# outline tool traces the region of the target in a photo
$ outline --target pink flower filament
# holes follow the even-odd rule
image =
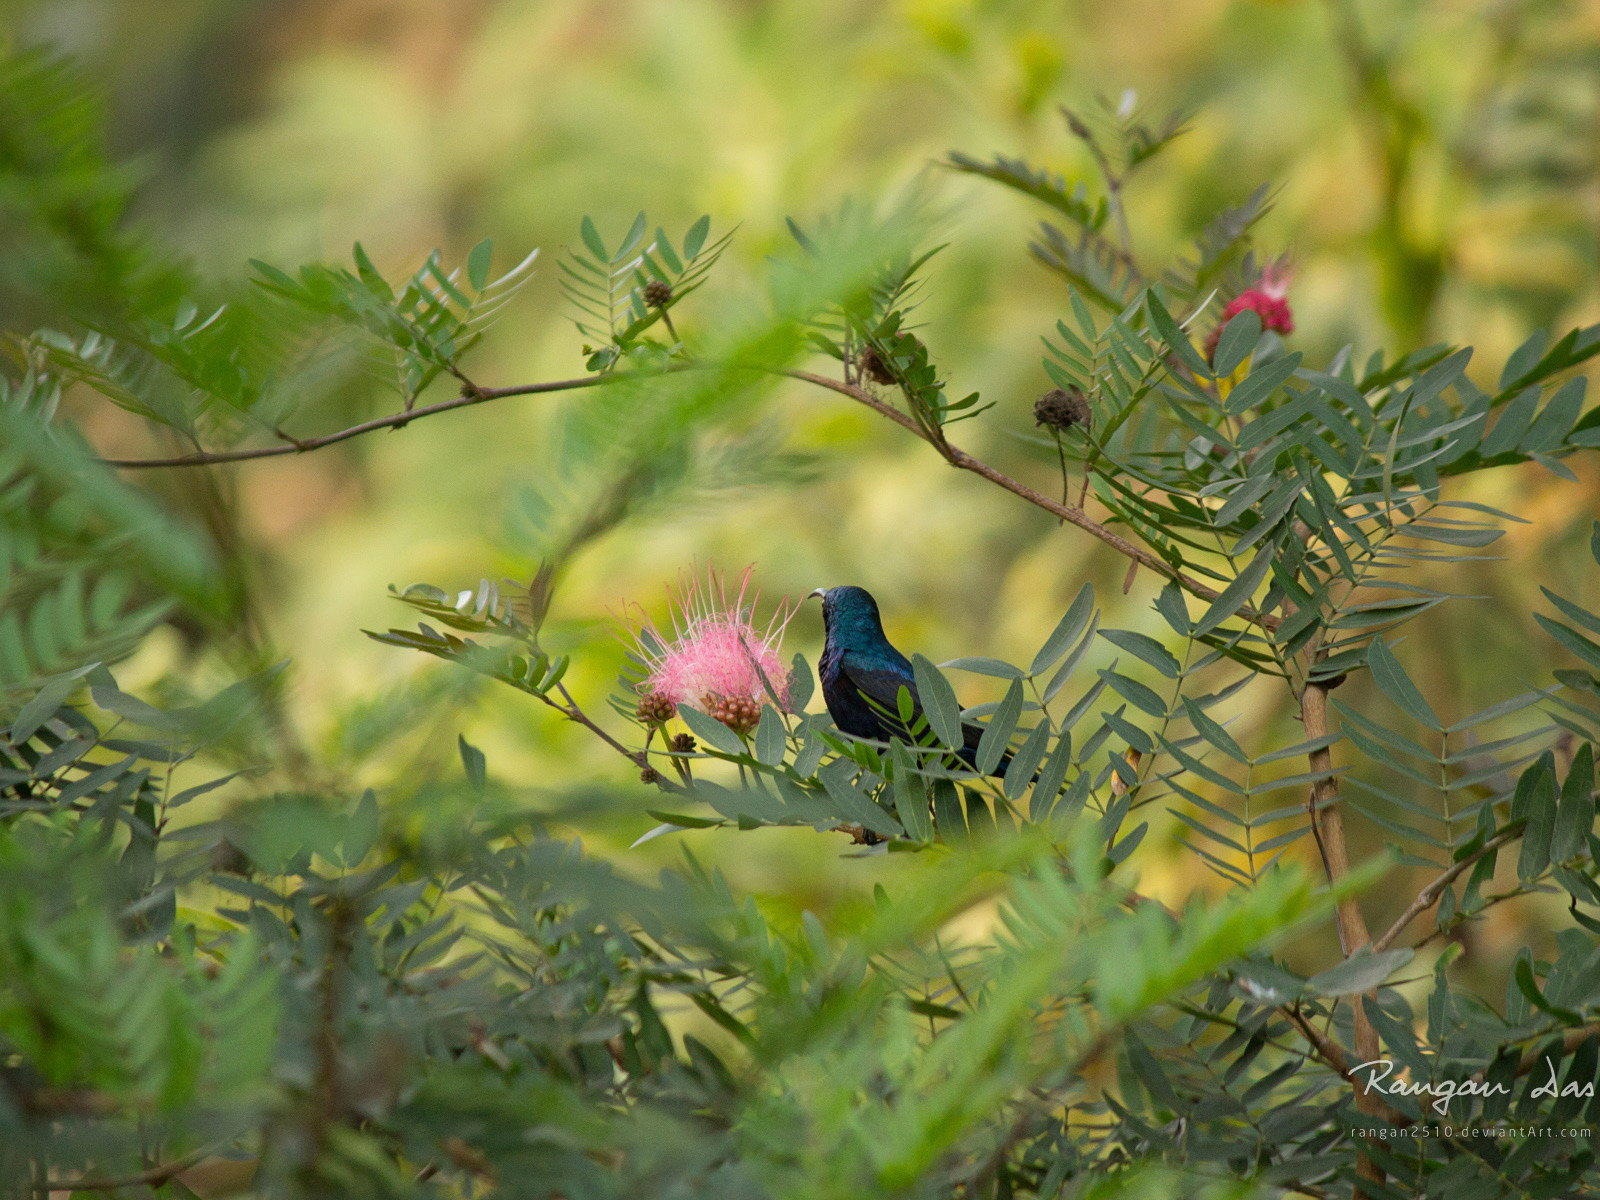
[[[677,705],[688,705],[706,712],[708,698],[747,699],[758,704],[768,700],[768,686],[786,708],[788,703],[787,670],[780,653],[782,633],[791,613],[780,607],[763,633],[754,623],[755,596],[747,599],[751,568],[742,572],[738,592],[730,599],[720,578],[712,571],[704,585],[693,581],[675,595],[673,629],[670,637],[649,626],[639,639],[639,650],[650,672],[641,687],[646,694],[660,696]]]

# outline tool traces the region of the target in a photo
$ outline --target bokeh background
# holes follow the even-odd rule
[[[1478,346],[1473,371],[1486,382],[1531,330],[1600,320],[1600,6],[1539,0],[1353,3],[1349,0],[1127,0],[1116,4],[962,0],[739,2],[732,0],[12,0],[6,19],[15,44],[50,43],[79,59],[107,92],[113,145],[145,179],[138,219],[224,289],[247,277],[247,262],[345,261],[357,239],[390,275],[410,273],[435,246],[454,262],[487,236],[507,261],[542,247],[538,277],[471,360],[478,380],[497,386],[580,374],[583,358],[554,265],[586,213],[615,238],[638,210],[679,231],[702,213],[738,233],[711,289],[756,302],[761,263],[786,237],[784,222],[924,183],[942,208],[940,254],[923,297],[924,336],[960,394],[979,389],[996,408],[958,430],[967,445],[1020,477],[1048,487],[1055,456],[1030,439],[1032,401],[1045,387],[1038,340],[1066,310],[1063,286],[1027,257],[1028,203],[937,165],[948,151],[1019,156],[1075,179],[1092,169],[1057,110],[1132,91],[1143,112],[1190,111],[1191,128],[1128,196],[1137,245],[1150,262],[1176,254],[1213,214],[1267,182],[1276,189],[1259,248],[1293,259],[1294,344],[1316,362],[1345,346],[1402,351],[1443,339]],[[226,510],[229,559],[256,584],[253,636],[266,656],[291,659],[278,752],[286,762],[338,763],[338,788],[423,779],[451,768],[458,731],[486,750],[495,775],[530,807],[579,779],[615,799],[580,832],[639,872],[682,853],[671,838],[630,851],[652,794],[584,734],[510,691],[485,691],[360,634],[405,620],[386,586],[530,577],[555,536],[523,499],[532,488],[570,518],[594,500],[583,462],[556,449],[578,397],[505,400],[294,459],[141,479],[205,523]],[[1084,581],[1094,581],[1111,624],[1155,630],[1148,575],[1123,593],[1124,564],[1091,540],[942,465],[924,447],[835,396],[776,389],[746,419],[809,461],[788,481],[714,491],[626,524],[578,556],[555,603],[551,643],[583,651],[570,682],[600,712],[621,664],[627,605],[662,614],[666,588],[684,569],[751,565],[769,601],[851,581],[879,595],[895,641],[939,660],[966,653],[1028,658]],[[1593,583],[1580,548],[1600,507],[1600,465],[1573,460],[1577,489],[1535,469],[1497,471],[1473,497],[1530,517],[1499,543],[1502,558],[1448,578],[1477,598],[1438,609],[1409,629],[1405,658],[1450,720],[1547,679],[1558,658],[1530,621],[1538,582],[1579,595]],[[889,864],[840,858],[837,839],[780,830],[699,836],[693,850],[750,889],[819,910],[869,886]],[[346,380],[310,409],[328,429],[392,403],[378,389]],[[190,650],[177,627],[152,640],[128,670],[129,683],[158,679]],[[1164,890],[1181,894],[1202,872],[1171,838]],[[130,427],[102,418],[90,430],[107,450],[149,450]],[[787,644],[815,659],[821,619],[802,607]],[[1249,717],[1261,737],[1293,738],[1288,714],[1267,703]],[[1508,946],[1527,934],[1525,912],[1485,926]],[[404,737],[377,734],[400,711],[427,712]],[[968,679],[967,703],[987,698],[984,680]]]

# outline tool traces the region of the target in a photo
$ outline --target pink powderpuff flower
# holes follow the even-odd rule
[[[1242,292],[1227,304],[1220,320],[1207,338],[1206,355],[1208,362],[1212,359],[1223,329],[1233,317],[1246,310],[1253,310],[1259,315],[1263,329],[1286,335],[1294,331],[1294,318],[1287,298],[1292,272],[1286,259],[1280,259],[1263,269],[1256,284]]]
[[[750,593],[751,567],[740,575],[737,591],[731,595],[716,571],[709,571],[705,581],[687,580],[672,596],[673,617],[671,635],[646,622],[636,637],[637,649],[649,673],[640,685],[639,715],[642,720],[662,724],[681,706],[694,707],[742,734],[756,727],[770,688],[786,710],[789,703],[788,673],[780,652],[782,635],[794,609],[780,604],[763,631],[756,626],[754,614],[759,597]]]

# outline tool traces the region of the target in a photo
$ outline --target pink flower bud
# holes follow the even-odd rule
[[[1263,329],[1286,335],[1295,331],[1294,319],[1287,297],[1292,274],[1285,259],[1281,259],[1263,269],[1255,285],[1240,293],[1225,306],[1221,319],[1206,340],[1206,353],[1208,361],[1213,357],[1223,329],[1231,319],[1246,310],[1253,310],[1258,314]]]

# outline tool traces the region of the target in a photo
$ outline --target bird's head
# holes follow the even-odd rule
[[[872,595],[863,588],[854,585],[815,589],[808,598],[821,598],[825,627],[830,636],[849,639],[855,636],[882,638],[882,627],[878,607]]]

